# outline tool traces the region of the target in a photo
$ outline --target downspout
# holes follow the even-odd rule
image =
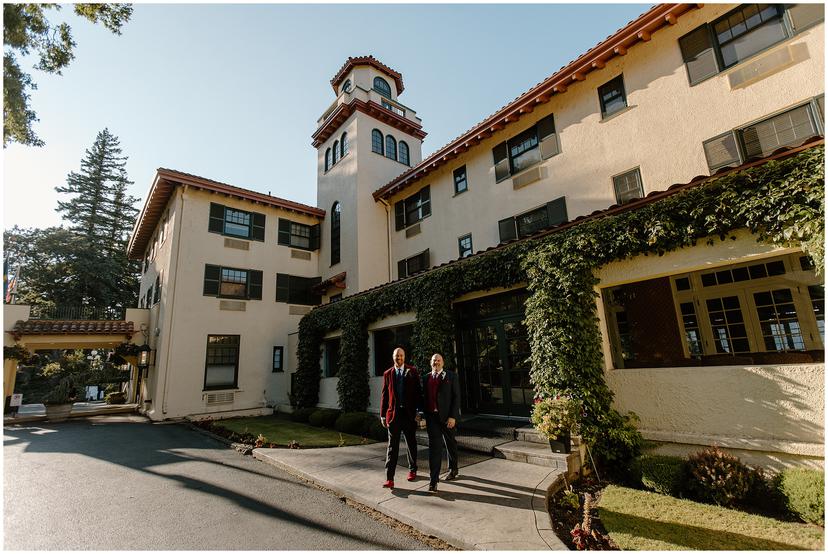
[[[181,197],[181,208],[176,233],[176,246],[174,267],[169,274],[174,276],[175,282],[170,291],[169,303],[170,309],[169,317],[170,325],[168,339],[174,336],[173,328],[175,322],[174,315],[175,303],[174,301],[175,293],[178,283],[178,268],[180,257],[182,226],[183,227],[184,217],[183,219],[185,204],[184,197],[189,185],[183,185]],[[163,379],[162,396],[161,400],[162,414],[167,414],[167,396],[168,374],[170,370],[170,361],[171,353],[170,340],[166,340],[166,345],[165,368]]]
[[[387,278],[386,282],[391,282],[392,278],[392,268],[393,266],[391,256],[391,240],[390,203],[381,197],[379,200],[384,206],[386,213],[386,222],[387,254],[388,261],[387,274]]]

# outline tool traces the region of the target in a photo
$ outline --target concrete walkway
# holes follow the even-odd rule
[[[385,477],[385,444],[324,449],[254,449],[253,456],[384,514],[464,550],[568,550],[554,533],[545,504],[546,489],[563,470],[498,459],[466,456],[467,460],[464,466],[464,452],[460,452],[460,478],[451,482],[440,482],[437,495],[428,492],[427,449],[418,450],[420,473],[416,481],[406,482],[407,468],[398,466],[394,491],[382,488]]]

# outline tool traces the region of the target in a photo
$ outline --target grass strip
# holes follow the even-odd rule
[[[600,499],[599,508],[600,519],[615,542],[624,550],[823,550],[824,538],[824,528],[812,525],[780,521],[775,519],[645,491],[610,485],[604,489]]]
[[[237,433],[249,433],[256,437],[260,434],[266,436],[266,442],[270,442],[285,446],[294,441],[304,448],[315,447],[330,447],[360,445],[373,443],[373,440],[328,429],[316,427],[301,423],[294,422],[283,418],[271,416],[264,416],[260,417],[250,417],[234,418],[215,421],[215,424]]]

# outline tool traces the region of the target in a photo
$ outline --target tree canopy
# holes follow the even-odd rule
[[[30,91],[37,88],[30,74],[22,70],[17,58],[32,55],[38,57],[34,69],[58,75],[73,60],[75,43],[72,37],[70,25],[64,23],[54,26],[46,19],[46,10],[59,10],[62,6],[55,4],[3,3],[4,31],[4,134],[3,143],[5,148],[10,141],[32,146],[43,146],[43,142],[35,133],[31,125],[38,120],[36,113],[30,106]],[[131,4],[75,4],[73,8],[75,14],[94,23],[99,23],[116,34],[120,34],[122,26],[130,19],[133,9]]]

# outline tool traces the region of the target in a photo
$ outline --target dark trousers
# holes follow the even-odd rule
[[[448,457],[448,464],[449,470],[458,471],[458,458],[457,445],[455,435],[456,429],[451,429],[447,428],[446,424],[440,421],[438,414],[434,413],[432,414],[426,414],[426,423],[429,440],[429,457],[430,483],[436,484],[439,480],[444,444],[446,449]]]
[[[405,415],[401,415],[401,417],[397,417],[387,426],[388,438],[386,464],[386,478],[393,481],[399,453],[399,446],[401,434],[405,436],[408,460],[408,466],[410,471],[417,471],[417,463],[416,422]]]

